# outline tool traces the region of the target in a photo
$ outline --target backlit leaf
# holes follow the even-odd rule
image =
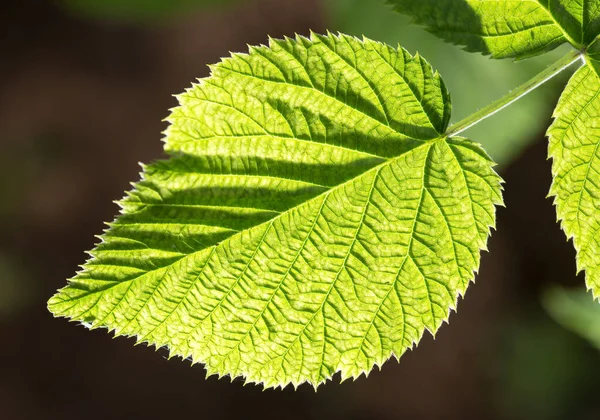
[[[553,160],[553,182],[550,194],[554,196],[559,218],[568,238],[572,238],[577,252],[577,264],[579,270],[585,270],[587,284],[596,297],[600,296],[600,214],[598,210],[600,206],[600,79],[590,65],[585,65],[577,71],[568,84],[557,106],[554,116],[555,120],[548,132],[550,140],[549,155]]]
[[[165,140],[170,159],[144,167],[143,178],[121,203],[123,213],[112,223],[81,272],[48,303],[56,316],[64,316],[159,346],[167,346],[170,352],[204,364],[209,374],[240,376],[269,387],[308,382],[316,386],[340,371],[343,378],[356,377],[413,346],[427,330],[435,334],[473,278],[495,217],[495,204],[501,203],[500,181],[489,158],[477,144],[462,138],[444,136],[450,116],[450,100],[441,79],[421,57],[366,39],[317,35],[270,41],[270,46],[251,47],[249,54],[237,54],[212,67],[212,73],[179,96],[180,106],[173,110]]]
[[[571,43],[574,47],[579,48],[592,42],[600,30],[600,0],[594,0],[405,0],[387,0],[398,12],[411,16],[416,23],[423,25],[431,32],[449,42],[463,46],[468,51],[490,54],[495,58],[515,57],[524,58],[540,54],[555,48],[565,42]]]

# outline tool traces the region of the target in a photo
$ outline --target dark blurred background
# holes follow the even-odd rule
[[[90,331],[61,319],[52,319],[45,301],[74,274],[105,225],[118,212],[115,203],[139,176],[139,163],[162,157],[161,131],[169,108],[175,105],[173,94],[183,91],[195,78],[208,75],[207,65],[234,51],[246,51],[246,44],[266,43],[266,38],[328,30],[368,36],[421,53],[442,73],[453,95],[455,121],[513,89],[561,55],[565,50],[525,62],[495,61],[446,45],[392,12],[379,0],[2,0],[0,6],[0,419],[204,418],[209,419],[600,419],[600,307],[585,290],[583,276],[576,276],[575,253],[557,224],[552,201],[546,198],[551,180],[544,133],[567,73],[514,106],[465,134],[484,144],[495,159],[506,182],[506,208],[498,211],[498,231],[493,234],[476,283],[434,340],[427,334],[417,349],[354,382],[331,381],[316,393],[310,386],[264,391],[257,386],[205,377],[203,367],[179,360],[166,361],[166,352],[135,345],[132,339],[113,339],[103,330]]]

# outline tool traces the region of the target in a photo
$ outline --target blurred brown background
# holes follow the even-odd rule
[[[48,0],[4,0],[0,5],[0,345],[0,419],[204,418],[209,419],[600,419],[600,353],[581,338],[561,328],[543,310],[539,297],[550,284],[583,287],[583,276],[575,277],[574,251],[556,223],[551,201],[545,198],[551,181],[543,129],[515,136],[500,170],[506,181],[506,209],[499,209],[498,232],[494,233],[475,284],[435,339],[427,335],[418,348],[365,378],[340,384],[337,377],[315,393],[311,387],[265,391],[237,380],[206,378],[202,367],[179,359],[166,361],[166,351],[156,351],[124,338],[112,339],[102,330],[91,331],[50,315],[45,301],[72,276],[96,241],[94,237],[117,212],[115,203],[138,177],[139,163],[162,157],[161,131],[169,108],[175,105],[172,94],[182,91],[196,78],[208,75],[207,65],[232,51],[244,51],[247,44],[265,43],[268,37],[352,27],[341,15],[358,7],[320,0],[239,0],[149,21],[92,16]],[[560,86],[547,88],[547,99],[541,106],[541,122],[547,127]]]

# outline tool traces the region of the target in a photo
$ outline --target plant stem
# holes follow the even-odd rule
[[[490,117],[512,104],[543,84],[550,80],[560,73],[565,70],[578,61],[584,62],[583,54],[579,51],[571,51],[546,69],[535,76],[531,79],[501,98],[464,119],[452,125],[447,131],[446,136],[455,136],[465,131],[473,126]]]

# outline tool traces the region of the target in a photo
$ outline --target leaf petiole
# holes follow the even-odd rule
[[[584,56],[580,51],[576,50],[570,52],[543,71],[532,78],[503,97],[451,126],[446,133],[447,137],[456,136],[486,119],[494,115],[553,78],[577,62],[580,61],[584,62]]]

